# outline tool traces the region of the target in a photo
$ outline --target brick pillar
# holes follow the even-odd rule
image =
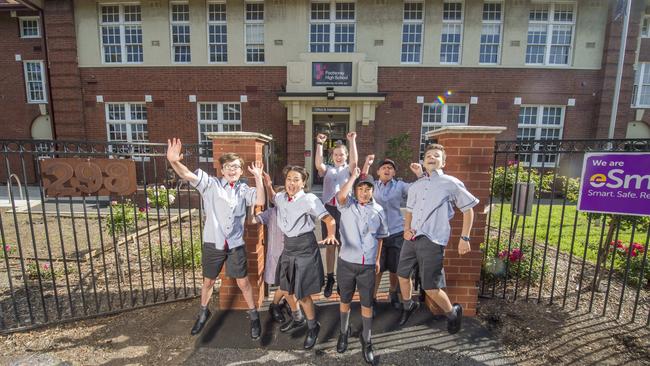
[[[230,152],[239,154],[244,160],[247,167],[254,161],[263,161],[264,147],[272,138],[259,133],[247,132],[225,132],[223,133],[207,133],[207,137],[213,140],[213,153],[214,165],[217,175],[221,175],[221,167],[218,160],[221,155]],[[264,231],[262,226],[255,224],[245,224],[244,239],[247,253],[248,269],[248,276],[253,288],[254,300],[258,307],[262,304],[265,294],[265,285],[263,279],[265,252],[264,247]],[[219,293],[219,302],[220,310],[233,309],[248,309],[247,305],[240,290],[237,285],[236,280],[225,276],[225,265],[220,277],[222,282]],[[255,186],[255,180],[244,166],[242,177],[247,177],[249,186]]]
[[[376,122],[373,121],[365,125],[361,122],[357,122],[356,126],[357,138],[358,160],[359,167],[362,168],[366,156],[375,152],[375,136]],[[378,159],[381,157],[377,156],[376,158]]]
[[[445,173],[461,180],[469,191],[481,201],[474,209],[474,223],[470,234],[472,251],[461,257],[458,253],[458,244],[462,228],[462,214],[457,210],[451,222],[451,236],[445,252],[444,267],[448,286],[446,290],[451,302],[461,304],[464,309],[464,315],[471,316],[476,315],[478,296],[478,289],[483,255],[479,248],[480,243],[484,241],[487,215],[484,208],[489,204],[490,175],[489,171],[492,166],[495,141],[496,135],[504,131],[504,127],[460,126],[443,128],[429,133],[428,137],[445,147],[446,155],[446,166],[442,169]],[[431,311],[438,313],[442,312],[428,296],[425,302]]]
[[[72,0],[55,0],[51,1],[44,1],[44,24],[46,36],[49,70],[49,80],[51,92],[50,98],[53,117],[55,138],[60,139],[70,139],[83,140],[87,138],[84,118],[83,101],[83,91],[77,59],[77,48],[74,13],[74,4]]]
[[[304,166],[305,160],[305,121],[301,121],[297,126],[291,121],[287,121],[287,165],[295,165]],[[306,170],[310,171],[308,166]],[[312,157],[314,153],[312,150]]]

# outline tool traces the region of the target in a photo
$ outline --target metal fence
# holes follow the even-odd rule
[[[490,207],[486,235],[482,248],[484,252],[480,290],[480,296],[542,302],[576,310],[598,313],[624,321],[650,324],[650,267],[648,253],[650,217],[586,213],[577,211],[576,204],[583,158],[586,152],[650,152],[650,140],[543,140],[539,141],[508,141],[496,143],[492,171]]]
[[[201,197],[189,185],[178,182],[166,159],[166,144],[143,143],[136,144],[45,141],[0,141],[0,179],[7,184],[0,191],[0,333],[30,328],[41,325],[119,312],[125,310],[199,296],[201,283],[200,260],[202,229]],[[133,159],[136,167],[137,192],[129,196],[46,197],[38,161],[55,157]],[[199,167],[212,172],[211,146],[184,145],[184,162],[191,169]]]

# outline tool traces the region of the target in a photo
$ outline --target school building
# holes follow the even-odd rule
[[[506,126],[499,139],[587,139],[608,137],[623,24],[619,2],[603,0],[552,1],[542,0],[266,0],[262,1],[222,0],[171,1],[167,0],[0,0],[0,122],[3,139],[46,139],[141,142],[162,142],[175,135],[187,143],[205,142],[205,131],[252,131],[272,135],[281,162],[313,167],[314,135],[320,131],[343,141],[348,130],[359,132],[360,161],[370,151],[384,157],[388,140],[408,132],[406,143],[416,159],[424,144],[426,132],[443,126],[458,125]],[[650,62],[650,0],[632,0],[615,132],[615,138],[650,138]]]

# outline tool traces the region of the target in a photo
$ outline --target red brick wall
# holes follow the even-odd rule
[[[77,62],[77,50],[73,4],[72,0],[49,0],[44,2],[44,21],[46,29],[50,72],[50,80],[52,91],[51,98],[55,131],[55,138],[63,140],[82,140],[86,139],[85,126],[82,104],[82,91],[79,76],[80,71]]]
[[[18,17],[10,17],[10,12],[0,12],[0,112],[0,124],[2,128],[1,139],[31,139],[31,126],[34,119],[40,115],[38,104],[28,104],[27,99],[25,81],[22,61],[15,61],[15,55],[20,54],[23,60],[41,60],[46,61],[43,38],[20,38]],[[22,11],[17,16],[33,16],[39,13]]]

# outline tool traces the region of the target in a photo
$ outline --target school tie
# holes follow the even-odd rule
[[[227,240],[224,240],[224,249],[222,250],[227,251],[229,250],[229,249]]]
[[[229,184],[231,188],[234,188],[235,182],[230,182]]]
[[[293,201],[293,197],[289,196],[288,197],[288,202],[292,202]]]

